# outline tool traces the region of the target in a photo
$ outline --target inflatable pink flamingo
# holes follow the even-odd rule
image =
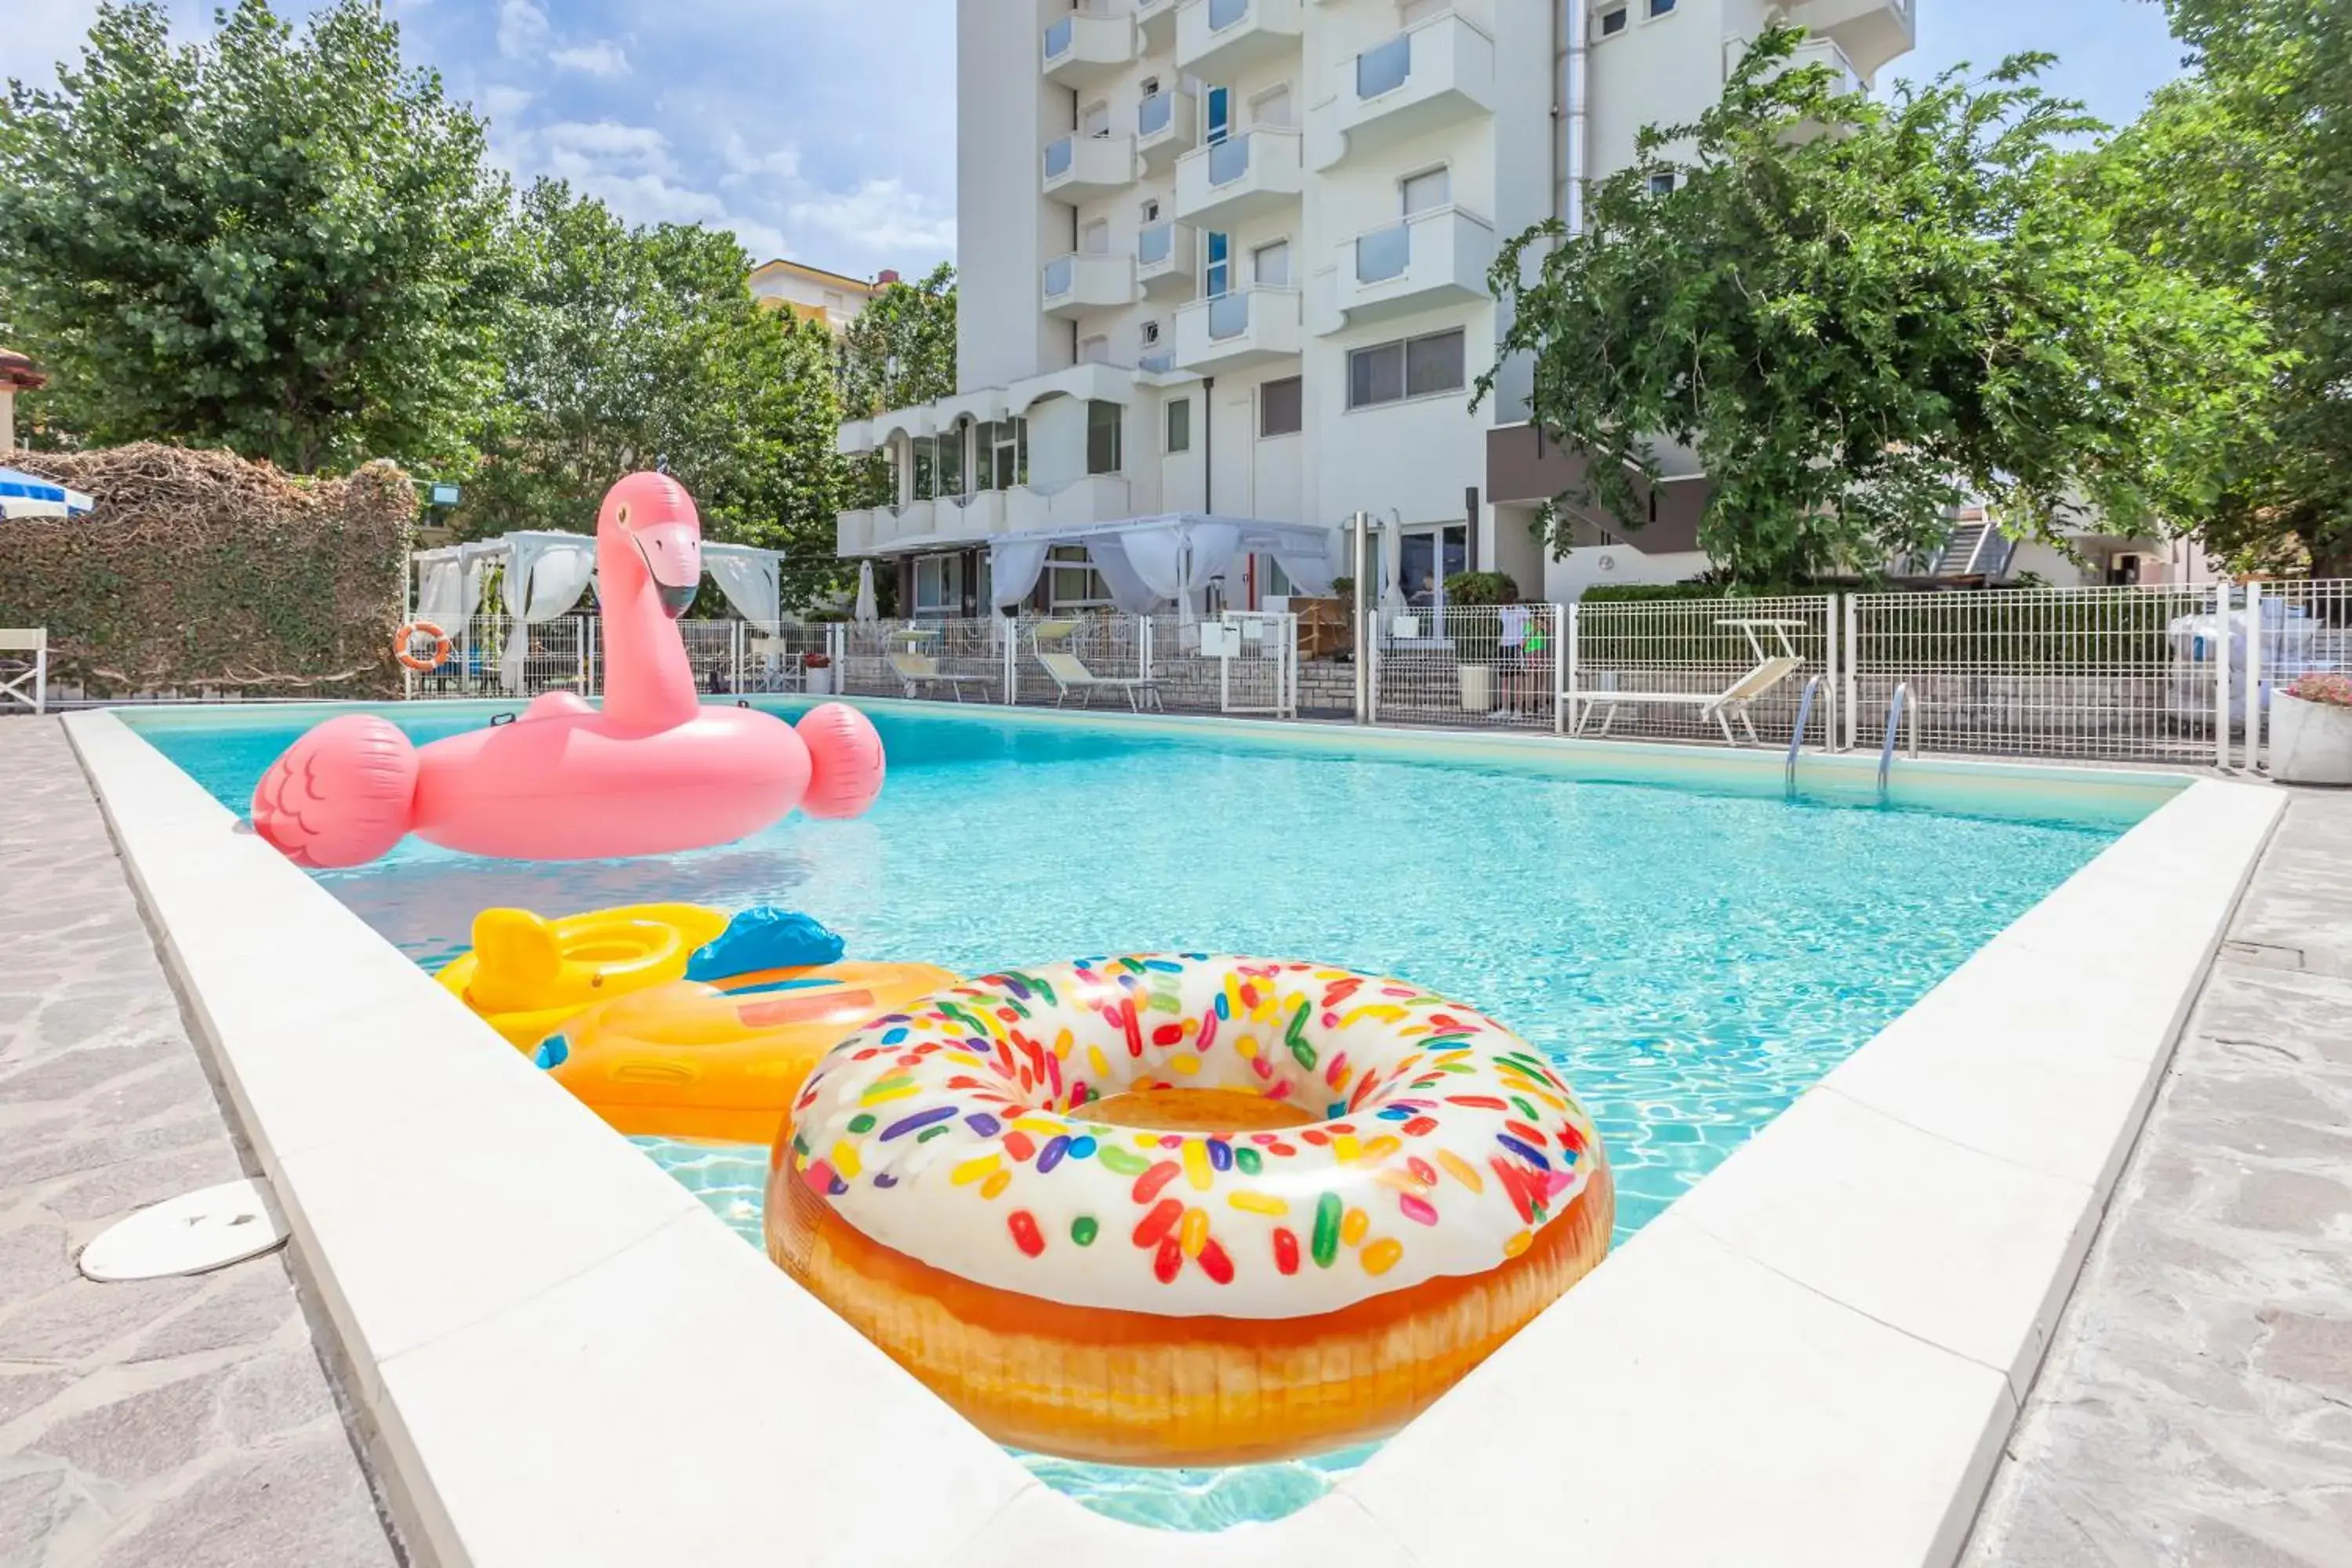
[[[666,474],[627,475],[604,498],[595,543],[607,679],[602,710],[570,692],[546,693],[515,721],[415,747],[390,721],[370,713],[339,717],[314,727],[272,765],[257,787],[251,812],[255,830],[301,865],[324,868],[361,864],[390,850],[407,833],[471,855],[557,861],[667,853],[727,843],[774,824],[798,806],[813,817],[855,816],[874,800],[885,775],[880,740],[862,713],[839,704],[820,705],[794,726],[746,707],[701,707],[675,621],[697,595],[701,574],[699,517],[687,490]]]

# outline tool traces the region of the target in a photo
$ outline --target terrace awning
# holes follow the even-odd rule
[[[989,535],[993,605],[1001,609],[1018,605],[1032,594],[1055,545],[1083,544],[1121,611],[1140,616],[1172,599],[1187,620],[1199,613],[1202,590],[1224,575],[1236,557],[1271,554],[1301,593],[1317,597],[1331,591],[1338,531],[1328,527],[1201,513],[1170,513],[1149,517]]]

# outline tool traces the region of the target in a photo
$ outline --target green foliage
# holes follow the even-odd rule
[[[1633,533],[1647,521],[1637,480],[1660,478],[1654,441],[1693,448],[1715,481],[1699,542],[1741,582],[1782,582],[1875,565],[1940,541],[1946,510],[1964,487],[1996,501],[2012,528],[2050,533],[2094,510],[2120,529],[2176,530],[2201,517],[2215,492],[2221,436],[2248,420],[2269,365],[2260,331],[2237,296],[2137,257],[2107,221],[2084,157],[2061,149],[2094,124],[2032,84],[2046,58],[2017,57],[1978,83],[1952,72],[1883,103],[1837,93],[1825,68],[1790,68],[1802,33],[1776,26],[1750,47],[1715,107],[1693,124],[1645,130],[1633,163],[1594,187],[1585,235],[1545,224],[1507,245],[1491,277],[1512,322],[1502,353],[1533,356],[1533,413],[1549,437],[1586,451],[1592,480],[1567,502],[1604,510]],[[1555,549],[1569,543],[1565,514],[1550,527]],[[1678,188],[1657,197],[1651,182],[1669,174]]]
[[[952,395],[958,390],[956,347],[957,294],[953,268],[943,263],[918,283],[897,282],[883,288],[845,330],[839,346],[837,370],[843,418],[862,419],[887,410],[915,406]],[[893,499],[890,469],[879,454],[844,461],[844,506],[854,510],[887,504]]]
[[[469,537],[521,529],[588,530],[605,489],[624,473],[665,462],[695,496],[709,538],[784,550],[787,606],[837,586],[841,565],[834,556],[838,409],[830,368],[831,341],[822,327],[759,305],[747,289],[748,259],[731,235],[690,225],[630,228],[599,202],[542,179],[524,193],[512,235],[522,279],[504,326],[504,398],[481,436],[482,462],[454,523]]]
[[[1444,584],[1445,601],[1449,605],[1470,606],[1488,606],[1515,604],[1520,600],[1520,592],[1515,579],[1501,572],[1463,572],[1448,575]]]
[[[152,438],[228,447],[297,472],[339,471],[382,453],[432,466],[457,461],[493,386],[494,329],[506,274],[497,237],[506,182],[485,163],[482,122],[445,100],[438,76],[401,66],[397,30],[370,0],[338,0],[314,15],[299,37],[260,0],[241,0],[204,44],[174,47],[161,3],[101,5],[78,64],[62,67],[55,92],[12,82],[0,113],[0,283],[20,345],[57,374],[48,399],[59,422],[95,444]]]
[[[2260,409],[2226,443],[2224,477],[2202,531],[2208,545],[2248,569],[2305,569],[2320,577],[2352,576],[2352,5],[2343,0],[2165,0],[2176,34],[2194,50],[2192,74],[2160,91],[2140,121],[2117,136],[2100,160],[2123,237],[2184,277],[2247,293],[2284,355]]]
[[[390,463],[370,463],[344,479],[302,481],[228,453],[137,445],[88,453],[18,453],[10,461],[95,496],[99,507],[85,518],[12,521],[0,556],[0,625],[47,626],[55,678],[100,696],[205,688],[250,696],[391,697],[403,689],[391,643],[401,613],[403,573],[419,503],[414,483]]]
[[[1722,600],[1730,597],[1756,597],[1804,593],[1808,590],[1765,584],[1741,588],[1702,581],[1671,583],[1604,584],[1588,587],[1580,597],[1583,604],[1640,603]]]

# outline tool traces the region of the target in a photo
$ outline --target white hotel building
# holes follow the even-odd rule
[[[990,541],[1175,513],[1339,527],[1360,509],[1402,533],[1405,589],[1425,603],[1453,571],[1504,570],[1531,596],[1564,597],[1605,553],[1621,577],[1687,575],[1704,480],[1694,476],[1661,487],[1653,521],[1629,547],[1594,531],[1591,549],[1550,561],[1528,527],[1537,506],[1569,478],[1562,454],[1538,442],[1510,386],[1473,414],[1468,399],[1505,323],[1485,280],[1502,240],[1555,215],[1574,222],[1580,183],[1627,164],[1643,124],[1688,119],[1714,100],[1744,46],[1776,15],[1811,29],[1807,53],[1864,85],[1914,44],[1914,0],[959,0],[960,395],[843,426],[842,450],[888,455],[898,504],[840,516],[838,552],[896,564],[903,614],[981,614],[991,602]],[[1025,604],[1055,608],[1106,603],[1111,594],[1076,541],[1056,546]],[[1243,554],[1223,572],[1222,603],[1250,607],[1289,585],[1273,557]]]

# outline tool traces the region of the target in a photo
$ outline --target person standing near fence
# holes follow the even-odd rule
[[[1526,678],[1529,614],[1528,608],[1515,598],[1498,606],[1499,630],[1496,660],[1500,687],[1501,706],[1507,714],[1519,714],[1528,708]]]

